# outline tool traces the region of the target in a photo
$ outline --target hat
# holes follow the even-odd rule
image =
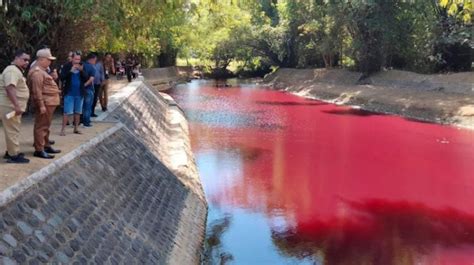
[[[36,56],[39,57],[46,58],[50,60],[56,60],[56,57],[53,57],[49,48],[43,48],[45,49],[41,49],[37,51]]]

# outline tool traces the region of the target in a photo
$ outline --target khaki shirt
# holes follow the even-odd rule
[[[115,72],[114,67],[115,67],[114,63],[114,59],[112,57],[110,58],[105,58],[104,57],[103,64],[105,71],[107,71],[109,75]]]
[[[34,105],[39,108],[43,106],[58,106],[60,103],[60,91],[58,86],[54,80],[44,69],[39,66],[35,65],[28,73],[28,85],[30,86]]]
[[[11,66],[6,67],[0,77],[0,106],[11,107],[13,110],[14,106],[8,97],[6,87],[10,85],[14,85],[17,99],[19,105],[22,110],[25,110],[26,108],[30,93],[25,79],[22,72],[18,67],[14,65],[9,65]]]

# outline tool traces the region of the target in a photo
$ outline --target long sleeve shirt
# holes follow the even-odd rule
[[[94,66],[95,69],[94,82],[95,85],[100,85],[105,79],[104,67],[103,66],[101,62],[97,62]]]
[[[59,88],[54,80],[46,71],[47,70],[36,65],[29,71],[27,81],[29,86],[31,90],[31,95],[34,103],[36,107],[40,108],[46,106],[56,106],[60,104],[60,92]]]

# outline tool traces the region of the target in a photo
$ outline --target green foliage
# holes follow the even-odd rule
[[[0,39],[5,44],[0,50],[1,66],[8,64],[13,51],[18,48],[24,48],[32,52],[45,44],[55,51],[62,50],[68,41],[73,43],[68,49],[80,49],[112,52],[126,54],[136,54],[151,61],[155,56],[170,52],[176,54],[178,49],[184,44],[178,38],[182,34],[181,27],[185,22],[185,7],[188,1],[179,1],[145,0],[141,1],[123,0],[50,0],[38,1],[29,0],[25,1],[12,1],[0,11]],[[175,63],[172,57],[171,64]]]
[[[474,10],[473,8],[473,4],[472,0],[439,0],[439,2],[440,6],[447,9],[449,15],[454,16],[461,20],[465,23],[470,24],[472,21],[472,14]]]
[[[45,1],[31,1],[7,1],[0,12],[0,42],[3,44],[0,48],[0,68],[10,63],[13,52],[17,49],[22,48],[32,53],[37,49],[45,45],[54,48],[60,46],[60,36],[65,26],[75,19],[75,12],[82,12],[87,5],[89,1],[76,1],[72,0],[56,1],[51,0]],[[74,9],[70,9],[69,6],[74,6]]]
[[[272,66],[283,67],[351,67],[369,74],[387,66],[424,72],[469,70],[472,62],[473,41],[471,20],[473,9],[472,0],[433,0],[419,1],[397,0],[178,0],[47,0],[41,1],[27,0],[22,1],[3,1],[0,10],[0,67],[8,64],[15,49],[25,48],[32,52],[43,45],[48,45],[56,52],[72,49],[80,49],[139,55],[149,65],[167,66],[175,64],[177,56],[189,61],[196,58],[203,62],[210,62],[209,67],[224,70],[237,61],[241,71],[268,69]]]

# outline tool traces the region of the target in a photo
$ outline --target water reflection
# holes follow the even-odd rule
[[[231,222],[231,215],[225,215],[224,217],[216,220],[213,220],[208,226],[204,248],[205,250],[203,256],[203,265],[220,264],[227,264],[233,260],[233,256],[229,253],[224,250],[221,242],[223,234],[229,227]]]
[[[192,145],[207,197],[210,203],[209,231],[214,231],[214,224],[222,224],[227,228],[219,230],[216,253],[225,253],[223,258],[231,264],[448,264],[473,265],[474,259],[474,133],[438,125],[409,122],[401,118],[370,113],[299,98],[288,94],[267,90],[260,90],[248,85],[237,87],[216,88],[204,82],[197,82],[171,91],[172,95],[184,108],[191,121]]]
[[[363,110],[359,109],[349,109],[346,108],[342,109],[336,109],[326,110],[322,112],[324,113],[340,115],[348,115],[363,116],[382,115],[384,114],[381,114],[377,113]]]
[[[276,231],[272,232],[272,238],[276,245],[287,255],[298,257],[302,257],[323,255],[324,264],[419,264],[472,264],[474,247],[474,216],[463,213],[452,209],[434,210],[423,205],[404,202],[389,202],[381,200],[374,200],[364,203],[347,203],[351,213],[341,218],[335,218],[327,222],[300,223],[291,229],[281,232]]]
[[[300,102],[293,102],[289,101],[285,102],[263,101],[257,101],[254,103],[264,105],[272,105],[291,106],[316,106],[327,105],[327,103],[321,102],[312,101]]]

